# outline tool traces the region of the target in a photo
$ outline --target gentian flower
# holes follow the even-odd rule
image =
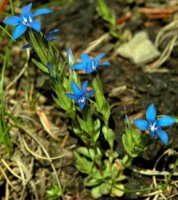
[[[17,39],[19,37],[26,31],[28,27],[33,29],[38,32],[40,32],[41,28],[41,25],[39,21],[34,20],[34,17],[44,14],[47,14],[52,12],[53,11],[45,8],[44,8],[37,10],[33,15],[31,11],[32,5],[32,3],[29,4],[23,7],[21,11],[21,15],[19,17],[17,16],[13,16],[8,18],[4,20],[3,19],[3,23],[8,24],[12,26],[16,26],[16,27],[13,33],[13,40]]]
[[[48,42],[53,41],[57,39],[57,36],[53,35],[58,32],[59,32],[59,29],[55,29],[51,31],[44,35],[44,39]],[[27,44],[21,48],[25,49],[30,48],[31,48],[31,45],[30,44]],[[33,51],[34,53],[34,50]]]
[[[74,100],[79,106],[81,110],[83,109],[86,104],[87,99],[95,93],[95,91],[93,90],[87,92],[88,81],[86,81],[82,84],[81,88],[81,90],[73,80],[72,82],[72,86],[73,94],[66,94],[66,96]]]
[[[147,121],[143,119],[136,119],[133,121],[136,126],[143,131],[149,131],[149,135],[152,137],[155,137],[156,135],[157,134],[160,139],[164,144],[168,144],[168,136],[166,132],[162,130],[161,126],[162,127],[163,127],[171,125],[177,121],[173,118],[169,116],[166,116],[159,118],[157,121],[156,116],[156,110],[154,104],[151,104],[148,108],[146,112],[146,117]]]
[[[84,70],[86,74],[89,74],[95,71],[96,71],[97,67],[104,66],[109,66],[110,64],[111,63],[107,62],[100,63],[100,61],[105,55],[105,53],[103,53],[97,56],[96,58],[92,59],[89,57],[89,55],[83,53],[81,56],[82,63],[81,61],[81,63],[77,63],[73,65],[73,69],[76,70]]]

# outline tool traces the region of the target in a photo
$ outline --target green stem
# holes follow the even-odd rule
[[[11,14],[14,15],[14,9],[12,0],[10,0],[10,2]]]

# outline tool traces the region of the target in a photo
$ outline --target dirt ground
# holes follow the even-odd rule
[[[38,69],[29,61],[25,68],[26,52],[20,48],[24,45],[23,39],[13,44],[10,61],[5,74],[5,103],[8,114],[17,119],[15,127],[13,117],[7,118],[7,122],[11,126],[10,133],[13,142],[13,146],[10,157],[1,145],[0,152],[1,159],[0,166],[0,199],[4,200],[31,199],[40,200],[47,199],[46,190],[56,183],[57,179],[66,187],[65,200],[92,200],[89,189],[83,185],[83,175],[75,169],[75,160],[72,153],[79,143],[78,139],[72,132],[70,122],[66,117],[64,112],[57,107],[53,100],[49,78]],[[158,113],[173,116],[178,116],[178,75],[178,50],[176,41],[167,59],[158,68],[154,65],[159,58],[143,64],[135,64],[132,60],[119,55],[118,48],[128,41],[121,41],[110,34],[106,23],[96,11],[96,1],[90,0],[64,1],[58,3],[52,1],[33,1],[34,8],[38,8],[42,5],[50,2],[49,8],[55,11],[49,18],[42,18],[43,30],[46,32],[54,28],[59,28],[58,40],[54,42],[61,51],[61,55],[65,57],[66,48],[71,48],[77,59],[83,51],[93,56],[106,51],[106,59],[112,63],[110,67],[100,69],[99,73],[102,81],[105,94],[112,108],[110,123],[116,134],[116,147],[121,157],[125,154],[121,138],[124,131],[126,114],[130,120],[137,118],[144,118],[146,109],[151,103],[155,104]],[[118,22],[117,28],[125,38],[131,38],[140,31],[145,31],[153,45],[159,32],[166,26],[178,18],[178,1],[130,0],[107,0],[108,5],[116,14]],[[155,186],[166,182],[166,175],[152,175],[153,169],[159,171],[171,171],[177,159],[178,147],[178,124],[166,129],[169,136],[169,145],[163,145],[158,139],[149,146],[142,156],[135,159],[132,166],[125,171],[126,178],[124,182],[126,188],[131,190]],[[134,192],[126,193],[122,198],[117,198],[106,196],[100,200],[109,200],[120,199],[124,200],[149,199],[178,199],[177,167],[168,187],[164,192],[156,191],[152,193],[140,193]],[[6,37],[0,44],[0,53],[4,54],[10,38]],[[169,42],[163,42],[158,51],[163,52]],[[178,29],[175,24],[171,33],[178,34]],[[156,14],[145,8],[157,9]],[[97,45],[92,46],[91,42],[99,40]],[[11,168],[16,174],[12,173],[7,166]],[[29,2],[23,1],[22,6]],[[4,12],[8,12],[8,5]],[[1,66],[4,61],[0,59]],[[171,40],[172,35],[166,40]]]

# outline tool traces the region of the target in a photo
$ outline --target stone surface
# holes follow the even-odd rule
[[[124,44],[118,48],[118,54],[122,56],[131,60],[136,64],[143,64],[152,61],[160,55],[160,53],[149,39],[148,35],[146,32],[142,31],[142,32],[137,33],[129,42]]]

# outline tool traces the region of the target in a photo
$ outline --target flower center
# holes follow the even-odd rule
[[[92,69],[95,70],[96,68],[94,61],[91,62],[92,65]]]
[[[78,101],[78,103],[82,103],[86,101],[86,97],[81,97]]]
[[[154,132],[157,130],[156,123],[156,122],[152,124],[150,124],[150,129],[153,133]]]
[[[30,26],[30,22],[31,24],[33,20],[32,19],[29,15],[28,18],[24,17],[23,18],[23,22],[22,23],[26,26]]]

